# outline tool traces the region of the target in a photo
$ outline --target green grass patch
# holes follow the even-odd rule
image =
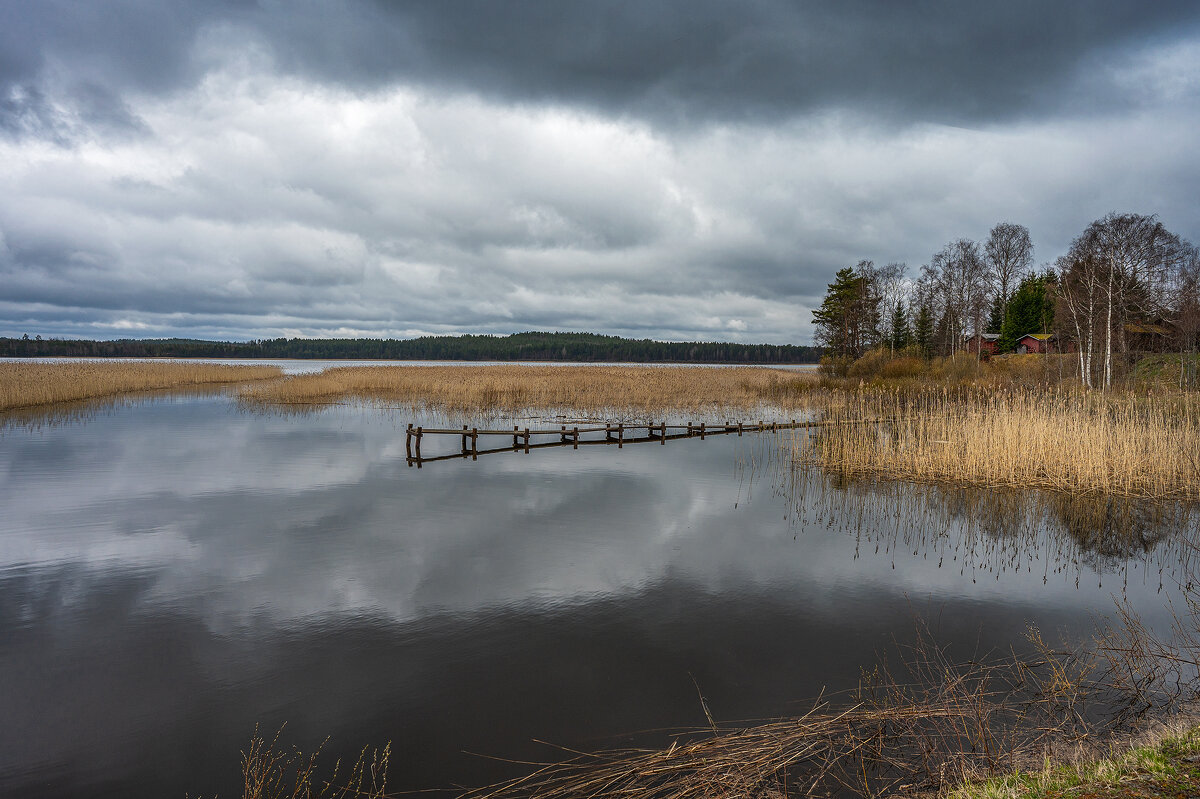
[[[1181,735],[1164,737],[1154,744],[1136,747],[1112,757],[1078,764],[1056,765],[1048,761],[1037,771],[1018,771],[982,782],[966,785],[950,793],[953,799],[1060,799],[1067,796],[1082,799],[1113,799],[1129,797],[1200,797],[1200,727],[1194,727]]]
[[[1195,389],[1200,387],[1200,353],[1162,353],[1149,355],[1140,358],[1133,369],[1132,378],[1135,383],[1178,387]]]

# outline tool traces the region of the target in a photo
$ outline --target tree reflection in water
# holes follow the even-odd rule
[[[954,566],[977,581],[987,574],[998,580],[1007,571],[1042,572],[1044,583],[1054,575],[1073,577],[1077,585],[1086,574],[1094,575],[1102,587],[1105,575],[1120,576],[1123,590],[1134,564],[1143,566],[1142,575],[1157,573],[1159,592],[1165,584],[1178,585],[1186,580],[1200,534],[1200,510],[1194,504],[1145,500],[1090,494],[926,484],[840,474],[812,467],[798,467],[777,454],[767,452],[766,460],[773,463],[776,489],[788,499],[798,529],[811,522],[842,528],[856,538],[856,555],[894,555],[901,546],[927,560],[936,558],[940,567]]]

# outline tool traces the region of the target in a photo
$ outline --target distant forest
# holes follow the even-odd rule
[[[682,342],[662,342],[583,333],[524,332],[507,336],[468,335],[460,336],[429,336],[412,339],[278,339],[243,342],[219,342],[190,339],[126,339],[103,341],[30,338],[0,338],[0,357],[74,356],[79,357],[172,357],[205,358],[450,360],[622,362],[668,362],[777,364],[818,363],[822,351],[817,346]]]

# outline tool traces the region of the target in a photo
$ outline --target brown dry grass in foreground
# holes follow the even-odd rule
[[[189,387],[211,384],[262,380],[282,376],[278,367],[170,362],[93,362],[70,361],[59,363],[0,362],[0,411],[103,398],[130,392]]]
[[[829,425],[810,437],[797,438],[793,446],[793,462],[799,465],[816,465],[844,475],[869,475],[924,482],[948,482],[986,487],[1032,488],[1156,499],[1200,500],[1200,403],[1188,395],[1109,395],[1075,392],[1023,390],[967,393],[835,392],[827,398],[823,418],[829,421],[886,420],[882,425]]]
[[[277,383],[249,387],[240,394],[247,401],[270,404],[323,404],[349,399],[399,403],[413,407],[468,413],[568,408],[581,411],[661,412],[666,409],[695,412],[744,409],[770,404],[789,406],[817,384],[816,374],[752,367],[515,366],[488,366],[422,366],[338,367],[317,374],[295,375]]]

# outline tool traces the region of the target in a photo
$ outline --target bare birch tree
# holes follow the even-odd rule
[[[1095,387],[1097,380],[1094,371],[1094,358],[1100,338],[1097,331],[1103,328],[1105,315],[1104,310],[1106,301],[1103,290],[1106,283],[1104,265],[1091,254],[1074,246],[1068,254],[1059,258],[1057,262],[1059,277],[1056,317],[1065,319],[1076,339],[1081,381],[1089,388]]]
[[[948,352],[952,355],[962,348],[966,331],[982,332],[987,312],[987,290],[985,265],[978,243],[968,239],[960,239],[948,244],[935,254],[930,264],[924,270],[927,277],[932,281],[941,297],[944,325],[944,334],[948,343]]]
[[[988,269],[988,279],[993,295],[999,298],[1002,304],[1006,307],[1021,279],[1028,271],[1033,262],[1033,247],[1028,229],[1021,225],[1002,221],[992,228],[985,246],[985,251]]]
[[[1097,382],[1106,389],[1112,386],[1115,355],[1127,354],[1125,326],[1133,318],[1161,318],[1166,311],[1165,290],[1190,253],[1190,245],[1168,230],[1153,216],[1112,213],[1092,223],[1073,243],[1065,262],[1064,299],[1080,339],[1081,363],[1085,384],[1093,387]],[[1094,376],[1089,362],[1102,345],[1103,359],[1100,374]]]

